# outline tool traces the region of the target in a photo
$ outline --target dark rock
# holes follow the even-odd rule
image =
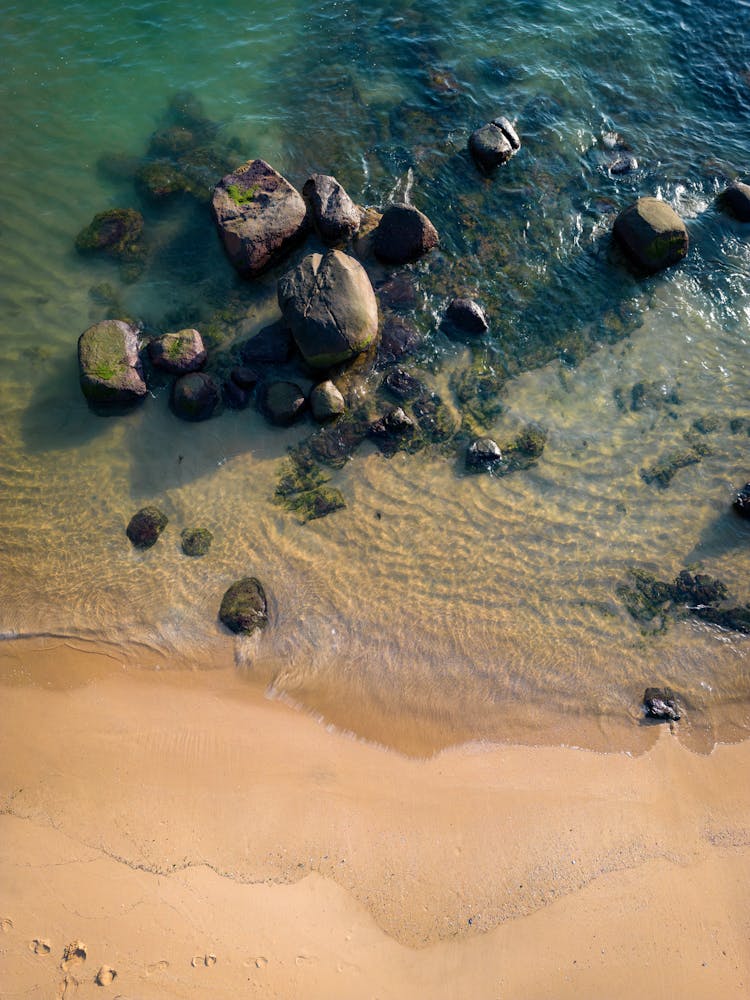
[[[268,620],[266,595],[260,582],[255,577],[245,577],[232,584],[225,593],[220,606],[219,617],[223,624],[235,633],[250,634],[266,627]]]
[[[417,290],[410,274],[396,274],[377,287],[376,294],[382,305],[395,310],[409,310],[415,308],[417,301]]]
[[[181,533],[181,542],[183,553],[188,556],[193,557],[200,557],[205,555],[209,550],[213,539],[213,535],[209,529],[202,527],[195,528],[185,528]]]
[[[681,401],[677,389],[673,386],[658,382],[639,382],[633,385],[631,392],[631,410],[640,411],[648,408],[657,409],[671,405],[680,405]]]
[[[699,447],[695,446],[683,451],[672,452],[650,467],[641,469],[640,474],[642,479],[649,485],[653,484],[663,489],[668,487],[678,470],[701,462],[705,454],[709,452],[708,448],[704,446]]]
[[[469,149],[476,163],[484,170],[489,172],[508,161],[517,151],[520,147],[520,141],[514,128],[507,118],[497,117],[491,122],[474,131],[471,135],[469,141]]]
[[[424,383],[419,380],[402,369],[398,368],[388,372],[383,381],[383,386],[399,399],[402,400],[414,399],[424,394],[426,390]]]
[[[750,185],[741,182],[735,181],[726,188],[718,197],[719,206],[728,212],[741,222],[750,222]]]
[[[241,345],[240,354],[244,364],[251,367],[255,364],[283,364],[291,358],[294,348],[294,342],[291,331],[286,323],[279,320],[265,327]]]
[[[375,231],[374,242],[374,253],[381,261],[391,264],[403,264],[416,260],[435,247],[439,241],[439,236],[434,226],[424,214],[414,207],[406,204],[393,204],[386,210]]]
[[[378,363],[382,365],[396,361],[407,355],[416,353],[422,345],[423,341],[422,336],[413,324],[399,316],[390,316],[384,321],[378,351]]]
[[[498,444],[490,438],[486,437],[474,440],[467,449],[465,463],[468,471],[486,471],[503,459],[502,452]]]
[[[298,348],[309,365],[316,368],[326,368],[351,359],[375,342],[378,332],[378,315],[376,298],[366,272],[356,259],[334,249],[323,255],[315,253],[305,256],[300,264],[281,278],[278,284],[278,299],[284,318],[290,327]]]
[[[307,223],[307,209],[301,194],[286,180],[263,160],[255,159],[222,178],[215,189],[212,202],[213,211],[223,244],[231,262],[240,273],[252,277],[279,261],[305,234]]]
[[[93,218],[92,222],[77,235],[75,245],[79,253],[101,255],[120,262],[122,279],[131,283],[139,278],[145,266],[148,250],[143,235],[143,218],[140,212],[130,209],[113,209],[98,214]]]
[[[310,205],[315,227],[322,239],[329,243],[342,243],[352,238],[359,230],[361,218],[360,211],[341,185],[333,176],[314,173],[303,186],[302,193]]]
[[[343,467],[356,449],[360,445],[367,435],[368,425],[363,421],[344,416],[332,426],[324,428],[309,438],[307,443],[311,453],[317,460],[334,468],[339,468]]]
[[[628,153],[624,153],[614,158],[608,165],[608,172],[612,175],[621,175],[632,172],[638,169],[639,165],[636,157]]]
[[[733,501],[733,508],[741,517],[750,519],[750,483],[746,483],[743,487],[736,492]]]
[[[614,222],[613,233],[628,255],[643,269],[652,273],[676,264],[687,255],[689,240],[685,224],[671,207],[657,198],[646,197],[640,199],[619,214]]]
[[[413,405],[413,411],[418,423],[425,442],[430,441],[435,443],[444,442],[453,436],[456,431],[456,424],[455,419],[438,394],[432,393],[416,400]]]
[[[126,529],[127,537],[136,548],[148,548],[154,545],[168,523],[168,518],[160,509],[154,506],[146,506],[133,515]]]
[[[275,501],[297,514],[300,523],[323,517],[347,506],[339,489],[327,486],[328,479],[304,449],[296,449],[290,453],[275,493]]]
[[[87,329],[80,337],[78,343],[78,356],[81,387],[86,398],[92,403],[103,406],[129,404],[144,398],[147,393],[138,346],[138,330],[122,320],[106,320]]]
[[[173,412],[182,419],[189,421],[201,421],[211,417],[219,402],[221,393],[218,383],[212,376],[204,372],[192,372],[180,377],[174,382],[172,390],[171,401]]]
[[[304,409],[306,402],[303,390],[296,384],[288,381],[279,380],[262,383],[258,388],[257,393],[258,410],[273,424],[279,426],[290,426],[300,415]]]
[[[463,298],[456,298],[451,301],[446,311],[442,325],[449,333],[453,332],[466,333],[472,335],[480,335],[487,331],[488,325],[484,312],[480,306],[471,299]]]
[[[704,574],[691,574],[688,570],[684,570],[679,573],[671,587],[671,599],[676,602],[681,602],[690,606],[704,605],[717,603],[727,597],[727,586],[721,581]]]
[[[241,389],[250,390],[256,385],[260,378],[259,374],[254,368],[245,366],[240,366],[232,369],[230,373],[231,380]]]
[[[250,401],[250,391],[238,385],[231,377],[224,380],[222,384],[222,397],[225,404],[228,408],[236,410],[241,410],[246,408]]]
[[[333,418],[343,413],[345,409],[345,402],[341,393],[332,381],[328,380],[315,386],[310,392],[310,402],[312,414],[315,420],[322,422]]]
[[[680,717],[673,694],[670,689],[648,687],[644,694],[643,704],[647,715],[653,718],[671,721],[678,721]]]
[[[383,454],[390,457],[403,446],[404,442],[412,438],[415,432],[415,423],[405,412],[401,407],[395,407],[369,425],[368,434],[374,441]]]
[[[207,355],[200,333],[194,329],[186,329],[173,333],[168,333],[149,342],[149,356],[154,365],[172,374],[184,374],[201,369],[205,363]]]

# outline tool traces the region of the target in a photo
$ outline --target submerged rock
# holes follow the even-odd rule
[[[627,153],[623,153],[612,160],[608,165],[608,172],[612,175],[623,175],[637,170],[639,166],[638,161],[632,154]]]
[[[718,197],[719,206],[728,212],[741,222],[750,222],[750,185],[735,180]]]
[[[644,707],[647,715],[656,719],[672,721],[678,721],[680,717],[672,690],[665,688],[648,687],[645,691],[643,701]]]
[[[393,204],[385,211],[375,231],[374,240],[374,253],[381,261],[391,264],[405,264],[416,260],[438,245],[439,239],[437,231],[427,216],[411,205],[401,204]]]
[[[245,577],[232,584],[225,593],[220,606],[219,617],[223,624],[233,632],[243,634],[251,634],[266,627],[268,619],[266,595],[260,582],[254,577]]]
[[[612,232],[628,255],[645,270],[652,273],[676,264],[686,256],[689,242],[686,225],[673,209],[662,200],[651,197],[643,197],[617,215]]]
[[[328,486],[328,478],[314,461],[306,448],[298,448],[291,452],[283,467],[281,476],[274,496],[275,502],[296,514],[300,523],[321,518],[345,507],[346,503],[342,494],[337,488]]]
[[[517,152],[521,145],[520,140],[513,126],[507,118],[499,116],[473,132],[469,139],[469,150],[476,163],[484,170],[489,172],[508,161]]]
[[[473,335],[480,335],[487,331],[488,323],[483,309],[473,300],[466,298],[455,298],[450,303],[446,311],[442,325],[446,332],[451,333],[455,332]]]
[[[396,361],[407,355],[416,353],[423,344],[423,337],[413,324],[400,316],[389,316],[383,323],[378,351],[378,363],[382,365]]]
[[[285,321],[279,320],[263,328],[253,336],[240,345],[240,355],[245,365],[249,366],[267,364],[283,364],[291,358],[294,350],[294,341],[291,331]]]
[[[242,275],[253,277],[279,261],[304,236],[307,226],[307,209],[301,194],[263,159],[254,159],[222,178],[215,189],[212,202],[213,212],[222,242],[231,262]]]
[[[378,333],[378,311],[374,291],[366,272],[356,259],[336,249],[323,255],[316,253],[307,255],[297,266],[282,277],[278,284],[278,299],[281,310],[299,349],[308,364],[315,368],[326,368],[350,360],[374,343]]]
[[[733,501],[733,508],[739,516],[750,520],[750,483],[747,483],[735,493]]]
[[[131,404],[145,397],[147,390],[139,354],[138,333],[136,328],[121,320],[105,320],[87,329],[80,337],[78,343],[78,355],[80,382],[83,393],[91,403],[104,406]]]
[[[203,372],[192,372],[178,378],[172,386],[171,403],[174,414],[184,420],[197,422],[208,419],[212,416],[219,402],[221,395],[220,386],[212,376]]]
[[[126,528],[127,537],[135,547],[145,549],[154,545],[168,523],[168,518],[160,509],[154,506],[146,506],[134,514]]]
[[[488,471],[503,459],[502,451],[497,443],[489,437],[475,439],[466,450],[465,464],[468,471],[475,472]]]
[[[213,539],[213,535],[209,529],[202,527],[195,528],[185,528],[181,533],[181,540],[182,550],[185,555],[192,557],[200,557],[206,554],[209,550]]]
[[[416,428],[414,420],[400,407],[394,407],[369,425],[368,433],[379,449],[386,457],[390,457],[414,436]]]
[[[298,384],[288,381],[278,380],[264,383],[259,386],[257,393],[258,409],[272,424],[285,427],[294,423],[304,410],[306,403],[305,394]]]
[[[112,209],[98,214],[93,218],[92,222],[77,235],[75,245],[78,252],[82,254],[95,254],[107,257],[120,263],[120,270],[123,280],[130,282],[137,280],[143,271],[148,253],[143,234],[144,221],[140,212],[132,209]]]
[[[314,225],[321,238],[328,243],[343,243],[352,238],[359,231],[361,219],[360,211],[339,182],[332,176],[314,173],[304,184],[302,194],[310,204]]]
[[[200,333],[194,329],[185,329],[174,333],[168,333],[151,341],[149,345],[149,355],[152,362],[155,366],[172,374],[184,374],[198,370],[203,367],[207,358],[207,354]]]
[[[387,373],[382,384],[392,395],[401,400],[416,399],[427,391],[424,383],[401,368],[395,368]]]

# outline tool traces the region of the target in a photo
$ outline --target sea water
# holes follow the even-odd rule
[[[749,478],[750,228],[719,212],[714,200],[727,181],[750,172],[750,5],[734,0],[717,7],[705,2],[425,2],[203,5],[172,2],[6,4],[0,17],[3,180],[0,190],[0,434],[0,633],[112,643],[140,665],[211,666],[231,652],[248,679],[346,729],[405,748],[471,739],[555,739],[591,719],[616,742],[639,723],[643,687],[668,683],[678,694],[689,724],[712,740],[744,736],[748,722],[748,638],[683,614],[637,622],[621,597],[636,570],[670,582],[683,568],[719,577],[737,606],[749,602],[750,529],[731,510],[732,493]],[[309,421],[285,430],[270,427],[252,407],[188,425],[170,413],[167,384],[157,384],[143,406],[125,415],[101,417],[88,410],[77,381],[76,342],[82,330],[107,315],[126,315],[152,335],[187,326],[209,329],[228,302],[243,315],[231,336],[246,337],[276,318],[275,271],[250,284],[237,278],[222,252],[205,205],[183,200],[159,208],[144,202],[126,165],[142,158],[153,134],[183,100],[197,101],[238,163],[262,156],[300,188],[311,171],[335,174],[358,204],[382,209],[392,200],[409,200],[429,215],[442,235],[439,250],[407,269],[417,300],[407,315],[426,339],[409,369],[440,395],[455,419],[505,442],[530,423],[546,432],[546,448],[535,466],[506,476],[466,475],[460,447],[385,457],[365,443],[341,469],[328,471],[347,508],[307,524],[272,502],[283,458],[314,429]],[[686,220],[692,243],[686,262],[653,278],[635,274],[611,244],[614,214],[641,195],[662,197]],[[77,255],[74,238],[96,213],[117,206],[143,210],[151,253],[137,281],[112,263]],[[260,577],[269,595],[271,624],[258,642],[235,640],[216,620],[220,598],[231,581],[248,574]],[[469,133],[500,113],[514,121],[523,143],[517,156],[491,178],[479,174],[466,152]],[[459,293],[473,296],[488,310],[490,333],[472,346],[447,339],[438,324],[448,302]],[[155,548],[136,552],[123,534],[130,516],[147,502],[162,507],[171,523]],[[645,481],[640,470],[691,448],[698,461],[678,470],[667,489]],[[197,524],[215,534],[209,555],[191,560],[180,551],[180,530]],[[639,162],[630,174],[610,174],[612,134]]]

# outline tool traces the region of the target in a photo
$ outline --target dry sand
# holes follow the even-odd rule
[[[718,747],[709,755],[694,754],[668,726],[642,730],[639,754],[603,753],[566,747],[464,746],[421,761],[331,731],[299,711],[266,700],[230,667],[202,672],[137,672],[114,656],[49,643],[4,643],[0,655],[0,994],[4,998],[235,998],[239,996],[356,1000],[360,998],[671,998],[750,997],[750,743]]]

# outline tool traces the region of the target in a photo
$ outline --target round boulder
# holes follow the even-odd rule
[[[313,387],[310,396],[310,402],[313,418],[321,423],[342,414],[345,409],[345,402],[344,397],[332,381],[327,380]]]
[[[385,211],[375,231],[374,242],[374,253],[381,261],[391,264],[403,264],[416,260],[435,247],[439,241],[437,230],[426,216],[413,206],[404,204],[393,204]]]
[[[359,210],[339,182],[332,176],[314,173],[303,186],[302,193],[309,203],[315,227],[322,239],[328,243],[342,243],[352,238],[359,230],[361,218]]]
[[[235,633],[250,634],[265,627],[268,621],[266,596],[261,584],[255,577],[245,577],[232,584],[223,596],[219,612],[219,618],[225,626]]]
[[[199,370],[205,363],[207,355],[200,333],[194,329],[186,329],[173,333],[168,333],[159,338],[152,340],[149,344],[149,355],[154,365],[172,374],[183,374]]]
[[[306,362],[314,368],[325,368],[350,360],[373,343],[378,334],[378,314],[376,298],[367,273],[359,262],[337,249],[323,255],[316,253],[305,256],[300,264],[281,278],[278,284],[278,301],[284,317]]]
[[[136,328],[122,320],[106,320],[87,329],[80,337],[78,343],[78,355],[80,382],[83,393],[91,403],[103,406],[129,404],[142,399],[147,393],[147,387],[143,377],[143,369],[139,355],[138,332]]]
[[[719,196],[718,200],[720,206],[741,222],[750,222],[750,185],[736,181],[729,185]]]
[[[294,423],[304,409],[306,402],[304,392],[297,384],[287,381],[280,380],[263,383],[257,391],[257,401],[260,412],[273,424],[279,426],[289,426]]]
[[[619,214],[615,220],[613,233],[628,255],[643,269],[652,273],[676,264],[687,255],[689,239],[685,224],[671,207],[660,199],[644,196]]]
[[[307,229],[307,209],[301,194],[263,159],[254,159],[222,178],[215,189],[212,201],[213,212],[224,247],[233,265],[242,274],[253,277],[278,261],[301,239]]]
[[[472,133],[469,140],[469,150],[475,161],[482,169],[488,172],[505,163],[520,149],[520,140],[513,126],[508,119],[503,116],[499,116]]]
[[[153,546],[168,523],[168,518],[160,509],[154,506],[146,506],[134,514],[127,526],[126,533],[134,547],[144,549]]]
[[[211,417],[220,399],[220,387],[216,381],[211,375],[201,372],[192,372],[178,378],[173,384],[171,402],[173,412],[182,419],[189,421],[201,421]]]

